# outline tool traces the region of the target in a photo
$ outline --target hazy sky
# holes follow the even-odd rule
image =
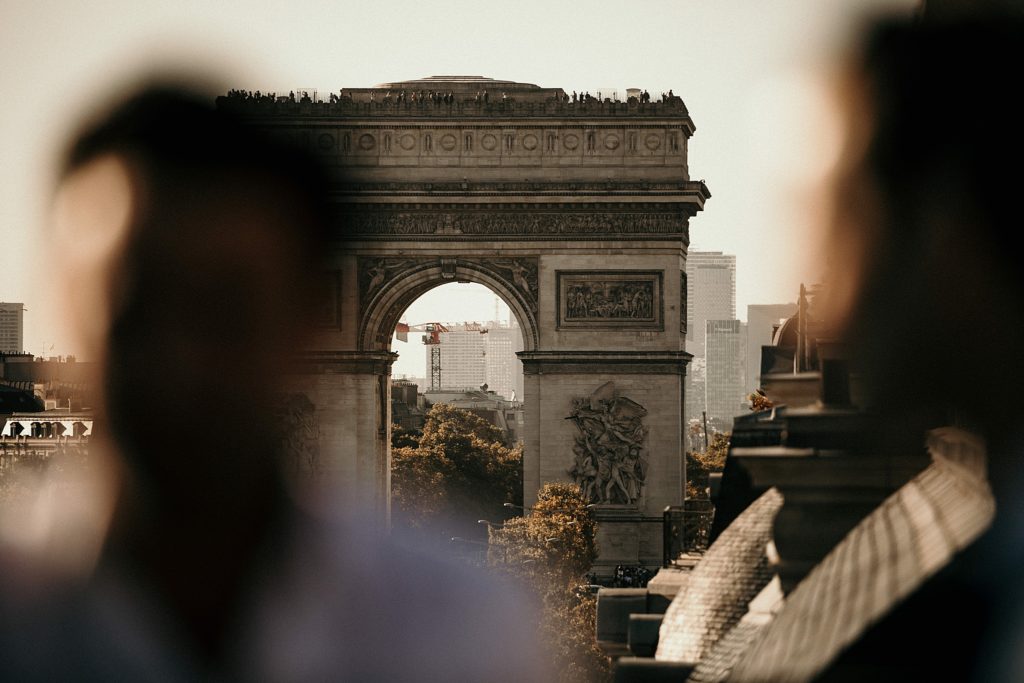
[[[478,75],[575,90],[640,87],[656,95],[671,88],[683,98],[698,129],[689,147],[691,176],[706,179],[713,196],[691,224],[692,246],[737,255],[737,311],[743,317],[747,304],[793,301],[800,282],[820,276],[814,253],[824,214],[818,185],[834,159],[839,142],[826,95],[830,69],[863,17],[877,10],[908,11],[918,0],[632,0],[628,2],[585,2],[450,0],[303,1],[175,0],[0,0],[0,245],[0,300],[26,302],[26,345],[32,353],[74,353],[56,330],[57,306],[50,296],[48,262],[43,236],[54,158],[81,116],[118,85],[155,69],[184,68],[203,74],[222,87],[284,91],[306,86],[329,90],[441,74]],[[427,320],[485,319],[494,316],[491,296],[447,296]]]

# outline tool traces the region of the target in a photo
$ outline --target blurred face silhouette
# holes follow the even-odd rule
[[[231,482],[240,484],[248,478],[263,478],[276,467],[274,411],[286,365],[306,339],[317,267],[311,263],[308,233],[315,217],[303,192],[272,172],[235,163],[163,164],[130,151],[102,154],[73,170],[62,183],[55,211],[58,250],[67,252],[64,280],[83,349],[101,362],[103,407],[119,449],[146,487],[172,495],[185,491],[192,497],[219,496]]]
[[[1006,171],[1006,159],[1018,159],[1022,138],[1015,108],[1009,106],[1003,72],[1021,61],[1020,20],[991,22],[884,23],[874,29],[860,54],[854,56],[846,82],[847,148],[836,182],[836,212],[831,238],[831,320],[856,354],[864,381],[875,405],[898,414],[916,413],[932,427],[958,419],[992,434],[1009,433],[1024,371],[1024,327],[1017,317],[1024,290],[1016,253],[1018,174]],[[956,126],[940,112],[957,110]]]

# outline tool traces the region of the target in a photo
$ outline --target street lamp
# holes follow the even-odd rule
[[[473,544],[486,546],[490,545],[488,543],[480,541],[453,536],[451,539],[452,544],[457,542]]]

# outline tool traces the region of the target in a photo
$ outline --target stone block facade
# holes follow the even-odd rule
[[[323,469],[337,477],[338,491],[372,510],[388,526],[390,335],[405,309],[425,291],[448,282],[475,282],[489,287],[510,306],[523,332],[525,426],[524,499],[529,506],[543,482],[572,480],[578,429],[571,418],[574,403],[610,381],[617,388],[616,409],[600,418],[625,424],[624,412],[645,413],[627,435],[616,426],[592,449],[602,485],[619,491],[617,505],[597,511],[602,523],[602,568],[621,563],[661,564],[661,533],[649,520],[683,499],[683,383],[688,357],[680,332],[686,318],[683,282],[690,220],[711,195],[702,181],[691,181],[687,161],[688,139],[696,129],[682,100],[675,96],[658,103],[571,101],[561,89],[471,77],[438,78],[344,90],[328,102],[300,101],[254,102],[223,97],[219,104],[248,117],[257,125],[315,151],[333,169],[336,248],[324,283],[332,292],[318,349],[310,354],[309,395],[321,418]]]

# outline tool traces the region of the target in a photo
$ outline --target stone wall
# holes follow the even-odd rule
[[[568,418],[575,400],[608,381],[645,411],[643,449],[646,467],[642,491],[624,507],[602,511],[602,563],[661,563],[661,526],[648,521],[682,500],[683,379],[688,358],[680,332],[685,323],[685,292],[681,290],[690,221],[711,195],[702,181],[690,181],[686,142],[696,129],[683,102],[675,96],[659,103],[567,102],[562,90],[465,77],[440,78],[332,94],[330,102],[221,98],[220,105],[250,117],[254,124],[320,154],[335,173],[336,250],[325,284],[329,292],[321,338],[312,356],[309,395],[321,418],[324,468],[337,480],[340,493],[387,515],[389,367],[391,331],[405,308],[428,289],[446,282],[478,282],[492,289],[512,308],[523,330],[525,383],[524,498],[529,506],[543,482],[571,480],[577,427]],[[459,95],[453,102],[384,100],[388,92],[422,88]],[[514,102],[473,101],[485,82],[513,94]],[[621,455],[637,460],[635,443]]]

